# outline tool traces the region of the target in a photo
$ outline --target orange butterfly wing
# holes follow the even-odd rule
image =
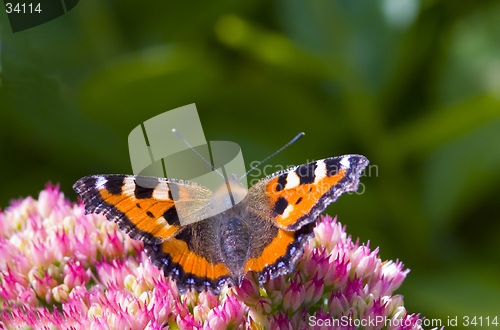
[[[272,278],[292,271],[295,263],[302,253],[304,247],[312,235],[315,221],[328,205],[336,201],[342,193],[358,190],[359,180],[362,172],[369,162],[364,156],[356,155],[346,155],[340,157],[328,158],[275,173],[261,180],[249,190],[249,201],[248,208],[254,219],[259,219],[260,223],[254,225],[255,228],[266,228],[267,235],[261,235],[258,241],[250,247],[249,257],[245,265],[245,272],[250,271],[258,272],[261,284],[265,282],[268,276]]]

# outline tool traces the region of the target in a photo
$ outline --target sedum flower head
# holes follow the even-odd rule
[[[256,274],[248,273],[240,287],[224,289],[218,297],[208,292],[179,294],[175,283],[164,277],[161,271],[152,264],[144,252],[142,243],[131,239],[119,230],[117,225],[100,215],[85,215],[83,205],[69,202],[57,187],[49,184],[36,200],[30,197],[12,202],[10,207],[0,213],[0,325],[9,329],[23,329],[27,327],[41,329],[274,329],[352,329],[360,327],[374,329],[421,329],[422,318],[405,310],[402,296],[393,294],[408,274],[401,262],[382,262],[378,255],[378,248],[372,251],[368,245],[361,245],[346,235],[345,227],[329,216],[322,216],[314,230],[315,236],[308,244],[293,273],[267,281],[261,288]],[[384,323],[373,324],[374,320],[384,318]],[[372,322],[365,326],[361,322]]]

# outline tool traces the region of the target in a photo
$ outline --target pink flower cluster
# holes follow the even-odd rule
[[[391,295],[401,284],[408,272],[400,262],[382,262],[377,255],[378,249],[371,251],[369,247],[352,241],[340,223],[328,216],[322,217],[315,229],[315,236],[307,246],[293,273],[267,282],[261,288],[254,273],[248,273],[240,288],[227,288],[218,296],[205,292],[179,295],[176,285],[167,278],[153,265],[144,253],[142,243],[131,239],[119,230],[117,225],[98,215],[85,215],[83,205],[68,202],[57,186],[48,185],[36,201],[30,197],[13,202],[4,212],[0,211],[0,297],[1,303],[0,328],[17,329],[28,327],[39,329],[310,329],[353,329],[363,322],[372,321],[379,317],[385,318],[385,323],[365,328],[378,329],[421,329],[419,316],[406,313],[401,295]]]

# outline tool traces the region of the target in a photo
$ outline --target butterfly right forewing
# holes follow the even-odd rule
[[[211,196],[211,191],[204,187],[192,182],[162,178],[125,175],[95,175],[85,177],[77,181],[73,187],[81,197],[84,203],[86,213],[99,213],[105,215],[109,220],[117,223],[132,238],[141,240],[149,244],[159,244],[168,239],[184,226],[179,218],[177,210],[179,206],[183,209],[190,209],[192,214],[197,215],[202,219],[204,210]]]

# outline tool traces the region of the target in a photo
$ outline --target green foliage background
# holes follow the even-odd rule
[[[64,16],[43,25],[13,35],[5,13],[0,13],[0,206],[6,207],[10,199],[39,193],[47,181],[59,182],[67,197],[77,200],[71,186],[78,178],[90,174],[131,172],[126,136],[136,125],[162,112],[191,103],[197,104],[207,140],[230,140],[241,145],[246,163],[263,159],[303,130],[307,136],[271,161],[265,175],[280,168],[347,153],[366,154],[372,166],[363,179],[363,194],[344,196],[327,210],[330,215],[337,215],[351,235],[380,248],[382,259],[401,259],[411,271],[400,290],[409,311],[445,321],[449,318],[482,317],[500,317],[499,246],[500,146],[500,5],[499,1],[409,0],[296,0],[131,1],[85,0]]]

